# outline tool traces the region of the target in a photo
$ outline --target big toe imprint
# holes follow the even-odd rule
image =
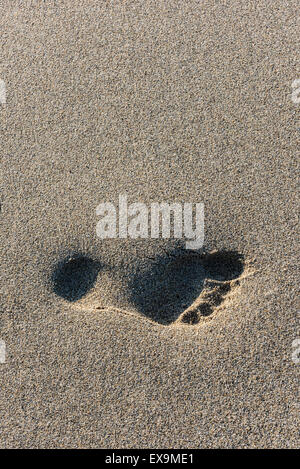
[[[203,318],[211,315],[224,300],[233,287],[239,283],[239,279],[244,269],[244,257],[236,251],[217,251],[202,255],[188,250],[183,253],[156,258],[147,268],[134,271],[123,283],[118,282],[111,271],[107,277],[107,271],[101,267],[100,263],[84,256],[73,256],[59,263],[54,270],[52,277],[53,290],[58,295],[78,306],[95,310],[116,308],[125,313],[137,314],[160,324],[167,325],[175,322],[185,324],[196,324]]]

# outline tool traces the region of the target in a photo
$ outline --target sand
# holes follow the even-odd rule
[[[292,342],[300,336],[296,297],[298,286],[298,247],[296,174],[299,151],[300,106],[291,101],[292,82],[299,77],[299,4],[298,0],[162,1],[99,2],[95,0],[36,1],[2,0],[0,7],[1,54],[0,77],[6,83],[6,103],[0,103],[1,153],[1,268],[0,339],[6,343],[6,363],[0,363],[0,447],[7,448],[296,448],[299,444],[299,368],[292,359]],[[127,194],[129,202],[205,203],[205,240],[203,250],[191,257],[175,239],[99,239],[96,235],[96,207],[103,202],[117,203],[120,194]],[[224,275],[208,266],[216,252]]]

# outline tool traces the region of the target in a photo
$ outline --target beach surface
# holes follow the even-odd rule
[[[299,1],[223,0],[99,2],[95,1],[2,1],[0,7],[0,77],[7,90],[0,103],[1,155],[1,267],[0,338],[5,344],[5,362],[0,363],[0,448],[299,448],[299,367],[293,344],[300,336],[297,297],[299,281],[299,248],[297,174],[299,167],[300,105],[292,99],[292,83],[299,78]],[[98,204],[108,202],[118,206],[119,195],[126,195],[129,203],[203,203],[205,216],[204,247],[198,252],[185,249],[184,239],[100,239],[96,233]]]

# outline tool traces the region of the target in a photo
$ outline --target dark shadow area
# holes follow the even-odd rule
[[[101,267],[99,262],[80,254],[74,254],[61,261],[56,265],[51,278],[53,286],[53,291],[59,296],[71,302],[81,299],[93,286],[97,278],[98,273]]]
[[[234,279],[240,276],[244,269],[244,256],[236,251],[221,251],[203,255],[203,264],[208,278],[222,281],[226,281]]]
[[[182,319],[182,323],[192,325],[197,324],[199,321],[199,316],[197,312],[195,311],[190,311],[186,313]]]
[[[240,276],[244,268],[243,256],[235,251],[222,251],[209,254],[199,254],[195,252],[181,250],[170,255],[162,256],[153,262],[149,268],[135,272],[129,284],[130,292],[130,300],[137,310],[151,319],[161,324],[169,324],[175,321],[183,311],[191,305],[199,296],[203,289],[205,281],[211,279],[220,282],[232,280]],[[206,291],[206,302],[199,307],[198,313],[204,316],[211,315],[215,307],[221,304],[225,295],[230,289],[230,285],[225,283],[218,286],[218,294],[215,290],[211,295]],[[198,317],[194,312],[190,312],[186,318],[186,323],[191,324],[198,322]]]
[[[181,318],[181,322],[185,324],[197,324],[201,318],[211,315],[214,311],[216,307],[220,305],[223,301],[225,296],[231,289],[231,282],[222,283],[222,282],[215,283],[214,281],[206,282],[204,294],[203,294],[201,303],[197,305],[196,309],[188,310]],[[211,290],[208,288],[211,287]]]

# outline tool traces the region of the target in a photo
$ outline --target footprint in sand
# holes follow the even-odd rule
[[[124,277],[103,265],[98,261],[78,253],[72,255],[56,264],[52,274],[51,281],[54,292],[65,300],[80,308],[95,311],[101,310],[105,311],[114,310],[144,318],[163,325],[177,324],[188,325],[197,324],[215,312],[232,290],[237,286],[245,268],[244,256],[235,251],[216,251],[204,254],[200,254],[190,251],[169,253],[156,259],[149,260],[147,267],[127,272]]]

